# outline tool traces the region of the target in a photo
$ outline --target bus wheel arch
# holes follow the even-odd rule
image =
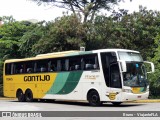
[[[19,102],[24,102],[25,100],[25,95],[23,93],[22,89],[19,88],[16,93],[16,97],[17,97]]]
[[[87,94],[87,99],[90,105],[93,106],[100,106],[102,104],[102,100],[101,102],[100,97],[98,91],[95,89],[90,89]]]
[[[33,94],[32,90],[28,88],[27,90],[26,88],[25,95],[25,100],[28,102],[32,102],[33,100]]]

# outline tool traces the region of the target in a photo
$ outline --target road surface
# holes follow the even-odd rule
[[[51,119],[54,120],[58,118],[58,119],[67,120],[95,120],[99,119],[99,120],[103,119],[106,120],[106,117],[100,117],[100,119],[96,117],[95,116],[101,113],[105,113],[104,112],[108,113],[111,111],[116,115],[118,111],[124,111],[124,113],[128,111],[132,112],[131,113],[135,111],[150,111],[149,113],[155,112],[155,111],[160,113],[160,103],[124,103],[119,106],[114,106],[110,103],[106,103],[99,107],[92,107],[88,105],[90,104],[83,102],[74,102],[62,101],[36,102],[30,102],[32,103],[24,102],[19,102],[16,100],[0,100],[0,110],[1,112],[12,111],[18,111],[23,112],[21,111],[36,112],[49,111],[56,113],[56,111],[64,111],[57,114],[66,114],[73,114],[77,113],[81,111],[85,111],[86,115],[88,111],[89,114],[93,113],[93,116],[95,117],[81,117],[77,116],[73,117],[56,117],[52,118],[50,117],[46,117],[45,120]],[[110,117],[110,119],[114,120],[115,119],[122,120],[124,119],[129,120],[127,119],[134,120],[142,120],[158,120],[160,119],[160,115],[159,117],[135,117],[137,118],[133,117],[128,116],[128,117]],[[21,120],[22,119],[21,117],[17,117],[13,116],[15,117],[11,119],[14,120],[18,120],[17,119]],[[43,117],[41,118],[36,117],[34,120],[39,120],[44,119]],[[2,117],[1,119],[9,120],[12,118],[7,118]],[[33,119],[31,118],[25,117],[27,118],[23,118],[25,120],[29,120]],[[72,112],[72,113],[70,112],[71,110]],[[90,112],[91,111],[92,111],[94,112]],[[100,111],[101,111],[103,112],[99,112]]]

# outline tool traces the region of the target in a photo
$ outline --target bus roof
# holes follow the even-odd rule
[[[97,50],[93,50],[93,52],[115,52],[119,51],[124,52],[130,52],[141,53],[138,51],[126,49],[99,49]]]
[[[52,53],[40,54],[34,57],[27,58],[17,59],[10,59],[5,61],[5,63],[15,62],[19,62],[28,61],[40,59],[51,58],[55,58],[67,56],[82,55],[92,53],[107,52],[115,52],[119,51],[130,52],[140,53],[138,51],[123,49],[98,49],[100,50],[85,51],[80,51],[74,50],[68,51],[56,52]]]

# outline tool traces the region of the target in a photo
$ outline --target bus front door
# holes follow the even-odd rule
[[[106,90],[108,98],[110,99],[108,100],[115,101],[120,101],[121,97],[121,93],[120,95],[122,88],[121,79],[120,74],[119,65],[117,61],[116,53],[114,52],[107,52],[105,53],[101,53],[101,57],[102,65],[103,73],[105,81],[107,88]]]

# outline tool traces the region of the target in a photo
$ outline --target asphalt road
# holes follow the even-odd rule
[[[87,103],[81,102],[77,102],[59,101],[39,102],[30,102],[32,103],[24,102],[19,102],[16,100],[0,100],[0,111],[4,112],[5,111],[26,111],[30,112],[53,111],[68,111],[68,113],[60,112],[56,114],[73,114],[69,111],[77,111],[72,113],[74,114],[79,111],[85,111],[87,115],[87,111],[88,112],[95,114],[93,116],[95,117],[78,117],[80,116],[72,117],[54,117],[54,119],[50,117],[45,118],[45,119],[45,120],[52,119],[52,120],[56,119],[69,120],[92,120],[90,119],[97,120],[98,118],[94,116],[96,116],[96,112],[94,111],[102,111],[107,113],[110,111],[125,111],[123,112],[130,111],[132,114],[132,111],[150,111],[150,113],[157,111],[160,111],[160,103],[123,103],[119,106],[114,106],[110,103],[106,103],[99,107],[92,107]],[[158,120],[160,119],[160,115],[159,117],[135,117],[137,118],[133,117],[128,116],[129,117],[114,117],[110,117],[111,120],[121,120],[125,119],[128,120],[128,118],[132,120],[132,119],[139,120],[143,119],[144,120],[150,120],[154,119]],[[19,119],[19,120],[23,119],[19,117],[14,117],[16,118],[12,118],[12,120],[14,119],[16,120]],[[0,120],[3,119],[7,120],[8,119],[10,120],[10,118],[3,118],[3,116]],[[31,118],[27,118],[23,118],[24,120],[31,120]],[[100,119],[98,120],[105,119],[107,118],[105,117],[100,117]],[[44,119],[44,118],[33,118],[39,120]],[[113,112],[113,114],[117,114],[117,112]],[[102,113],[103,112],[98,112],[97,114],[98,116],[98,113]],[[89,112],[92,111],[94,112]]]

